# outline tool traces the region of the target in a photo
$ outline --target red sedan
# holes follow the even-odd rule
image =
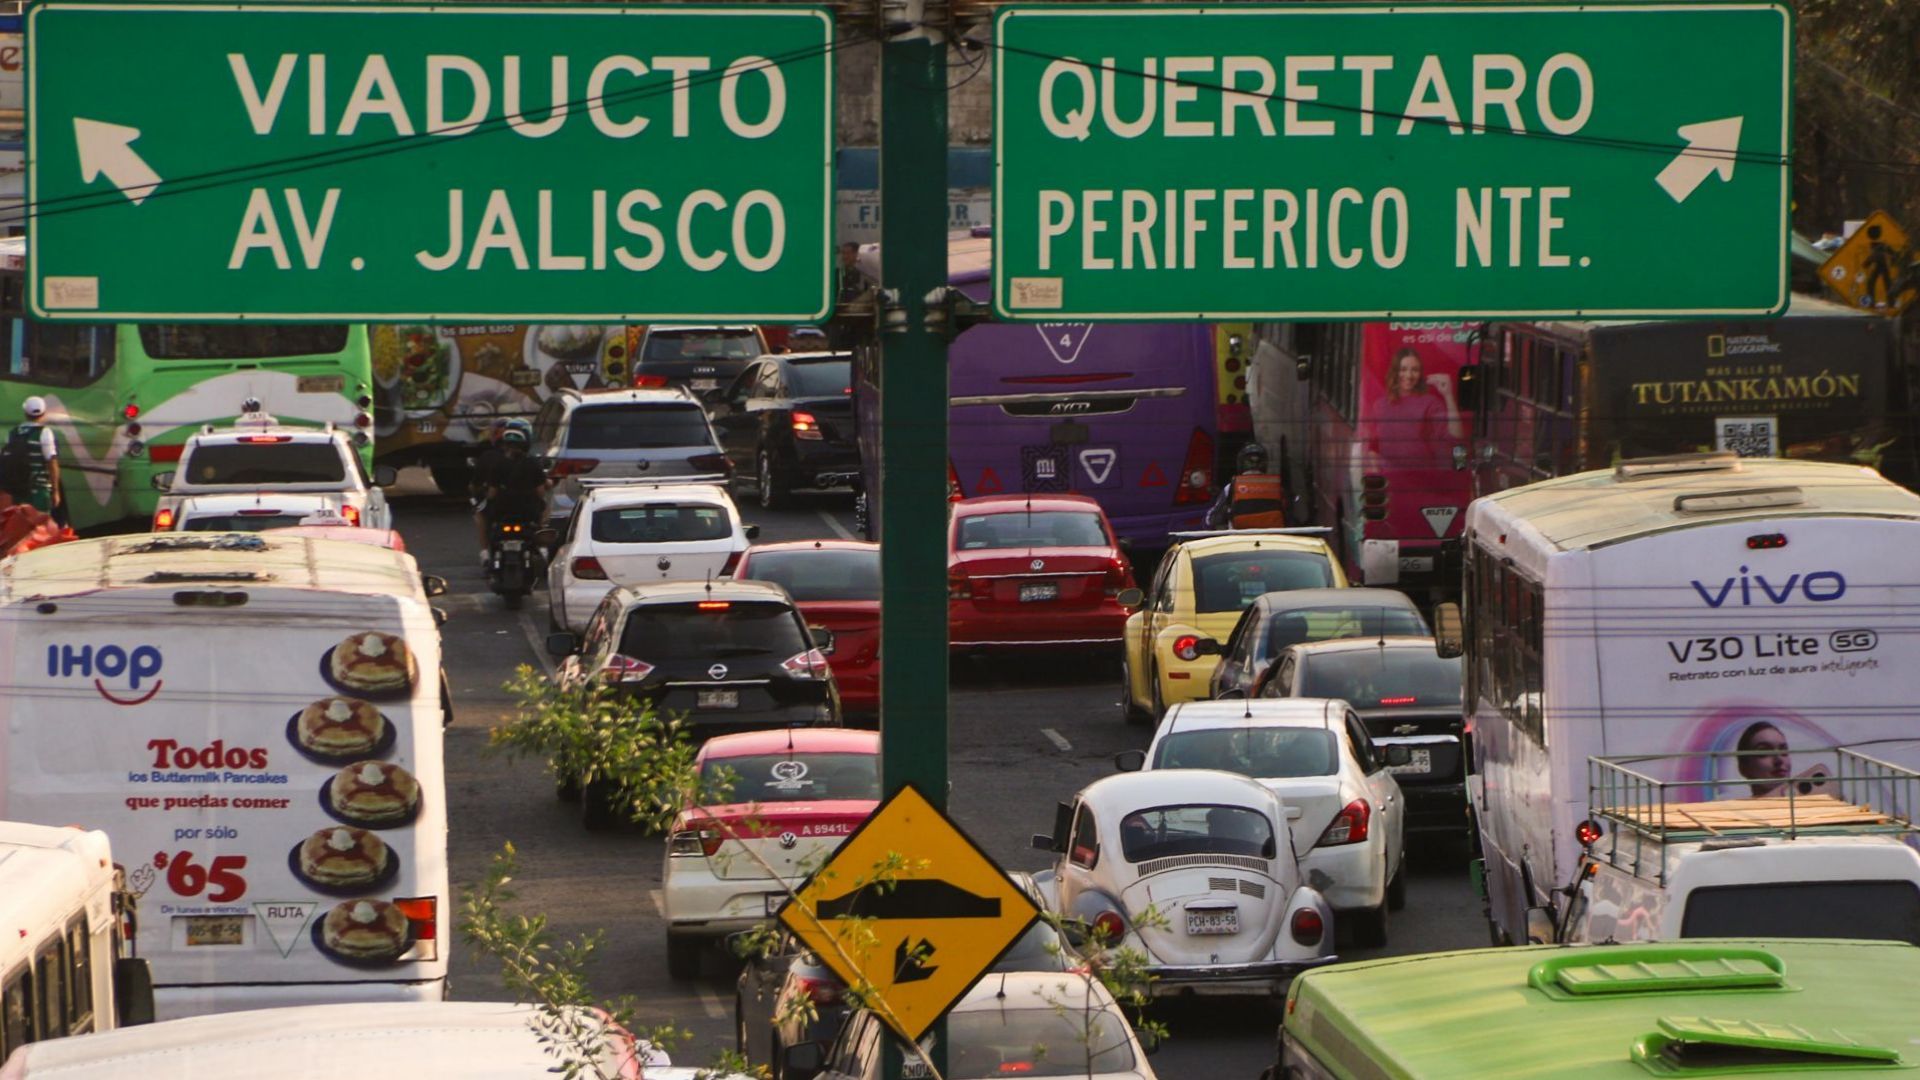
[[[1117,602],[1118,593],[1134,587],[1132,571],[1098,502],[1075,494],[993,496],[960,500],[952,504],[949,537],[949,626],[952,648],[969,650],[1042,646],[1118,646],[1128,613]]]
[[[879,706],[879,674],[880,564],[878,544],[864,541],[817,540],[756,545],[748,548],[734,572],[733,577],[768,581],[786,588],[809,626],[823,626],[835,635],[827,660],[839,687],[843,714],[876,717]]]

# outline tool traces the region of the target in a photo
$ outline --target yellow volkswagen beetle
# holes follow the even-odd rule
[[[1122,673],[1122,709],[1129,723],[1157,722],[1171,703],[1208,698],[1209,679],[1219,660],[1218,642],[1226,638],[1246,607],[1266,592],[1350,585],[1327,543],[1316,534],[1327,530],[1309,528],[1177,533],[1144,596],[1127,597],[1140,605],[1125,622]]]

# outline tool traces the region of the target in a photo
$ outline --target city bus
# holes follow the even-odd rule
[[[1471,497],[1469,476],[1457,467],[1471,435],[1472,413],[1459,407],[1459,370],[1469,362],[1477,327],[1460,322],[1376,323],[1301,324],[1296,330],[1295,349],[1309,357],[1305,367],[1309,422],[1306,428],[1303,502],[1310,522],[1333,528],[1332,540],[1351,580],[1371,586],[1392,586],[1438,599],[1451,596],[1458,583],[1458,544],[1464,508]]]
[[[1169,532],[1200,528],[1217,491],[1223,405],[1218,387],[1222,349],[1245,348],[1246,340],[1211,324],[982,324],[963,330],[950,346],[949,490],[956,498],[1009,493],[1079,493],[1096,499],[1136,557],[1166,548]],[[856,406],[864,467],[869,538],[877,538],[880,369],[874,350],[862,350],[856,362]],[[986,228],[949,234],[949,282],[984,308],[990,288],[991,239]],[[862,271],[877,277],[877,246],[861,252]]]
[[[1905,485],[1920,481],[1908,383],[1901,360],[1897,321],[1796,293],[1783,317],[1761,321],[1622,321],[1491,323],[1476,345],[1477,363],[1462,372],[1462,398],[1476,408],[1470,464],[1476,496],[1586,469],[1606,468],[1622,458],[1723,450],[1749,456],[1824,460],[1866,465]]]
[[[1695,801],[1754,796],[1791,784],[1800,795],[1823,793],[1832,777],[1809,749],[1847,747],[1906,769],[1920,768],[1920,563],[1920,497],[1862,466],[1783,459],[1745,459],[1722,452],[1624,460],[1613,469],[1575,474],[1476,499],[1468,508],[1464,557],[1464,696],[1474,746],[1469,798],[1483,853],[1489,917],[1496,940],[1527,941],[1530,911],[1556,924],[1583,850],[1603,829],[1589,815],[1589,758],[1636,756],[1635,769]],[[1444,604],[1436,620],[1444,628],[1453,620]]]
[[[250,399],[283,423],[319,426],[331,422],[352,433],[367,468],[372,463],[372,388],[367,329],[355,324],[180,323],[94,324],[31,320],[25,315],[25,237],[0,238],[0,421],[3,431],[20,422],[22,403],[31,395],[45,399],[59,451],[63,492],[75,529],[105,529],[151,519],[158,497],[152,477],[175,467],[187,436],[206,423],[231,423]]]

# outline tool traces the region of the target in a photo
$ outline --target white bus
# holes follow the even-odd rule
[[[1466,689],[1475,761],[1469,790],[1483,851],[1490,914],[1496,940],[1526,941],[1530,907],[1554,917],[1583,850],[1575,833],[1588,812],[1588,758],[1662,754],[1654,780],[1696,782],[1679,797],[1703,800],[1817,790],[1823,766],[1794,765],[1792,750],[1846,746],[1913,769],[1920,760],[1920,497],[1860,466],[1705,454],[1622,461],[1614,470],[1575,474],[1477,499],[1468,509],[1463,597]]]
[[[127,889],[137,897],[135,951],[152,963],[160,1019],[275,1005],[441,1000],[447,971],[448,892],[438,630],[413,558],[379,546],[274,534],[182,533],[122,536],[54,545],[0,563],[0,817],[54,825],[80,821],[104,829],[125,866]]]
[[[114,865],[107,836],[103,832],[0,821],[0,1062],[19,1047],[39,1040],[104,1031],[152,1019],[152,988],[144,963],[124,956]]]

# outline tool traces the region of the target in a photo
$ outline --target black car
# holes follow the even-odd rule
[[[746,325],[701,326],[687,325],[655,325],[647,327],[634,358],[634,385],[639,387],[658,386],[682,386],[704,401],[715,399],[752,360],[767,352],[765,339],[757,327]]]
[[[844,487],[855,482],[861,467],[852,408],[850,355],[842,352],[764,356],[745,369],[709,406],[710,417],[737,476],[753,478],[761,504],[772,509],[784,503],[792,489]]]

